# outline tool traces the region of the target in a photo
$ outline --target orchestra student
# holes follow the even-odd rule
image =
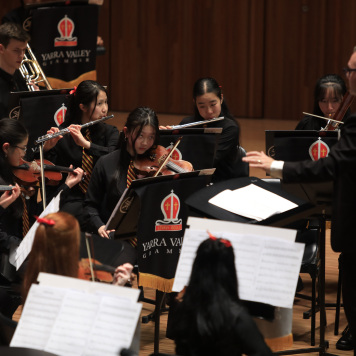
[[[12,119],[5,118],[0,120],[0,184],[9,185],[16,185],[15,178],[12,172],[12,168],[20,165],[27,149],[28,135],[27,131],[19,121]],[[18,245],[21,241],[26,232],[26,228],[30,227],[34,221],[33,214],[38,214],[37,203],[34,196],[30,199],[26,198],[24,193],[20,194],[16,191],[17,199],[3,211],[0,217],[0,249],[2,253],[7,253],[12,245]],[[82,176],[82,172],[80,168],[68,174],[65,184],[58,188],[60,190],[68,190],[80,181]],[[23,226],[28,223],[24,218],[24,211],[27,211],[26,215],[28,220],[29,226]]]
[[[333,74],[329,74],[320,78],[317,82],[314,91],[314,106],[312,114],[332,119],[334,115],[341,103],[343,98],[347,91],[346,85],[343,79],[339,75]],[[327,121],[320,118],[310,116],[306,116],[297,124],[296,130],[319,130],[327,125]],[[345,114],[345,119],[350,113],[350,109]]]
[[[94,168],[89,185],[85,203],[85,207],[89,217],[89,223],[90,231],[99,235],[103,238],[108,238],[110,231],[105,230],[105,225],[125,189],[130,186],[131,182],[139,176],[135,168],[135,161],[140,158],[149,156],[151,149],[157,146],[159,138],[159,130],[158,119],[154,111],[147,107],[139,107],[130,113],[123,130],[119,144],[119,149],[103,157],[99,160]],[[134,264],[137,258],[136,249],[137,242],[135,238],[127,241],[123,241],[124,248],[120,264],[127,262]]]
[[[176,346],[176,353],[183,356],[200,356],[219,355],[223,356],[258,355],[272,355],[256,325],[239,298],[238,291],[238,285],[233,248],[229,240],[212,237],[202,242],[198,248],[195,260],[193,264],[191,275],[182,300],[178,305],[174,314],[173,329],[173,334]]]
[[[106,117],[108,112],[107,94],[105,88],[97,82],[90,80],[85,80],[79,84],[77,88],[73,89],[69,97],[68,108],[66,113],[64,123],[59,127],[53,127],[46,133],[50,134],[55,133],[64,128],[70,129],[70,134],[54,138],[46,142],[43,150],[48,151],[45,156],[52,162],[60,166],[68,166],[71,164],[75,167],[81,167],[86,173],[84,181],[72,189],[68,195],[62,198],[61,210],[69,212],[78,219],[82,229],[84,229],[86,222],[83,215],[83,204],[85,195],[90,178],[91,172],[97,161],[102,156],[113,151],[117,148],[119,133],[116,127],[101,122],[81,130],[81,125]]]
[[[207,127],[218,128],[222,128],[222,132],[219,138],[213,167],[217,168],[212,178],[215,182],[233,178],[240,176],[241,165],[240,158],[238,154],[239,150],[239,135],[240,129],[237,122],[229,110],[222,92],[222,88],[214,78],[206,78],[197,79],[193,87],[194,115],[183,119],[179,124],[186,124],[220,117],[224,117],[224,120],[213,122],[205,125]],[[169,126],[165,127],[161,125],[160,129],[170,128]]]
[[[23,283],[23,298],[25,302],[31,284],[37,281],[38,274],[41,272],[56,274],[64,276],[77,278],[81,274],[80,270],[84,268],[83,263],[79,262],[80,229],[77,219],[71,215],[65,212],[50,213],[44,218],[38,218],[39,226],[36,231],[32,248],[26,268]],[[113,281],[113,284],[120,285],[125,285],[129,281],[133,267],[130,263],[116,268]]]

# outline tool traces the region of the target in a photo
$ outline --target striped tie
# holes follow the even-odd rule
[[[129,188],[133,180],[134,180],[137,178],[135,173],[134,170],[134,164],[132,160],[131,160],[128,168],[127,179],[127,188]],[[127,241],[135,248],[137,247],[137,238],[132,238]]]
[[[28,210],[26,202],[26,199],[24,195],[22,194],[21,193],[21,198],[23,202],[23,213],[22,217],[23,225],[22,229],[23,231],[23,236],[24,238],[29,230],[30,226],[29,219]]]
[[[84,180],[81,181],[79,185],[80,188],[84,194],[88,191],[87,190],[89,182],[93,167],[93,156],[90,155],[86,153],[85,149],[83,147],[82,162],[82,168],[86,174],[84,177]],[[85,138],[90,142],[92,142],[90,137],[90,133],[89,129],[86,129]]]

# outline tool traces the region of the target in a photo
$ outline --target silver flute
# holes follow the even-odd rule
[[[64,129],[52,134],[48,134],[41,136],[35,141],[35,145],[37,145],[43,142],[45,142],[56,137],[69,133],[71,131],[67,128]],[[114,117],[114,115],[108,115],[110,116],[106,116],[94,121],[91,121],[85,124],[81,125],[81,129],[97,124],[97,123],[105,121]]]

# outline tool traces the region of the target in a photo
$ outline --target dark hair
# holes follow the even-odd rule
[[[1,175],[4,180],[9,184],[14,184],[13,178],[12,171],[4,152],[2,148],[4,143],[8,143],[12,146],[16,146],[22,142],[28,137],[28,133],[25,127],[18,121],[14,119],[4,118],[0,120],[0,163]]]
[[[143,128],[148,125],[152,127],[155,131],[155,140],[152,148],[156,148],[158,144],[159,140],[159,124],[157,116],[155,112],[151,109],[147,107],[138,107],[132,111],[129,115],[125,124],[129,135],[133,135],[133,134],[137,128],[138,130],[135,137],[132,142],[133,144],[133,150],[137,138],[140,134]],[[147,151],[146,154],[150,154]]]
[[[182,301],[178,307],[177,314],[177,321],[174,327],[175,334],[182,336],[186,339],[215,340],[222,337],[222,334],[226,335],[233,330],[240,310],[240,308],[232,308],[232,305],[241,305],[238,294],[238,285],[235,264],[234,252],[232,246],[224,242],[220,239],[207,239],[201,243],[198,248],[195,260],[193,265],[189,283],[187,287]],[[192,344],[200,341],[191,340]],[[189,325],[189,332],[186,331]]]
[[[324,113],[320,110],[319,102],[323,100],[326,95],[328,90],[331,89],[336,98],[342,101],[343,97],[347,91],[346,85],[343,79],[339,75],[335,74],[327,74],[319,79],[316,84],[314,92],[314,109],[313,114],[317,115],[324,116]]]
[[[100,84],[95,81],[91,80],[85,80],[80,83],[76,89],[74,93],[69,96],[69,100],[67,106],[68,108],[65,116],[65,120],[61,127],[67,127],[72,124],[81,124],[82,111],[80,108],[80,104],[83,104],[85,106],[89,106],[93,102],[95,102],[93,111],[91,115],[93,114],[97,101],[98,94],[102,91],[106,93],[105,88]]]
[[[49,214],[44,218],[54,220],[55,223],[52,227],[41,223],[37,228],[32,248],[33,253],[30,254],[23,282],[23,296],[25,300],[32,283],[36,283],[39,272],[44,272],[71,277],[78,277],[79,246],[80,238],[80,231],[79,224],[76,218],[68,213],[64,212],[58,212]]]
[[[3,24],[0,27],[0,44],[1,44],[5,47],[7,47],[11,39],[12,39],[23,42],[27,42],[31,39],[30,38],[29,34],[19,25],[15,23],[8,22]]]
[[[196,81],[193,87],[193,98],[196,103],[196,97],[203,95],[207,93],[214,93],[220,100],[223,99],[221,87],[218,83],[214,78],[207,77],[205,78],[201,78]],[[221,105],[221,111],[220,115],[225,117],[236,122],[237,123],[234,117],[230,112],[226,103],[226,100],[224,99]],[[203,119],[200,114],[195,102],[194,107],[194,115],[197,121],[202,121]]]

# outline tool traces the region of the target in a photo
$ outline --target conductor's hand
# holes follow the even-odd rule
[[[133,267],[130,263],[126,263],[116,268],[114,275],[113,284],[116,285],[124,286],[127,282],[131,282],[130,277],[131,279],[131,275],[133,268]]]
[[[258,168],[262,169],[268,173],[270,173],[270,171],[271,165],[274,160],[270,157],[266,155],[262,150],[261,152],[255,151],[249,151],[251,152],[247,152],[246,157],[241,158],[243,161],[249,163],[249,166],[253,168]]]
[[[69,173],[65,181],[65,184],[70,188],[71,188],[77,184],[83,179],[84,171],[79,167],[77,167],[74,171]],[[73,164],[72,166],[71,164],[69,168],[73,168]]]
[[[105,230],[105,225],[103,225],[98,229],[98,233],[101,237],[108,238],[109,238],[109,233],[114,231],[116,230]]]
[[[21,190],[18,184],[16,184],[12,189],[11,191],[6,191],[1,195],[0,200],[0,206],[1,206],[5,209],[16,200],[19,196],[21,192]]]
[[[84,138],[84,137],[81,132],[81,125],[70,125],[68,128],[72,137],[74,141],[77,145],[86,149],[89,149],[90,147],[90,142]]]
[[[47,151],[53,148],[57,143],[63,136],[61,135],[59,136],[58,136],[45,142],[44,145],[44,151]],[[58,127],[51,127],[50,130],[47,131],[47,134],[52,134],[56,133],[60,131]]]

